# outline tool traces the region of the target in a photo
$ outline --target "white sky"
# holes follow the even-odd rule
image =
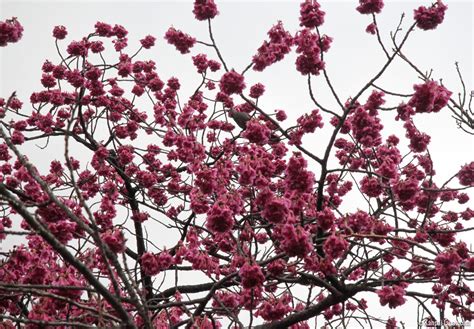
[[[208,41],[206,24],[193,19],[192,2],[128,1],[0,1],[0,20],[16,16],[25,28],[24,37],[20,42],[0,49],[0,97],[6,97],[16,90],[20,98],[26,102],[32,91],[40,90],[41,66],[45,59],[58,60],[51,32],[54,25],[66,25],[69,33],[63,45],[92,31],[96,21],[121,24],[129,30],[129,52],[133,53],[140,39],[149,33],[157,37],[157,46],[141,54],[142,59],[152,59],[157,62],[158,72],[163,80],[173,76],[180,78],[183,88],[180,94],[183,100],[196,86],[201,78],[195,73],[190,54],[182,56],[163,39],[164,32],[172,25],[204,41]],[[383,65],[384,57],[374,36],[366,33],[365,28],[370,22],[370,16],[355,12],[356,1],[321,1],[322,9],[327,12],[321,32],[335,38],[326,56],[327,68],[342,101],[355,94]],[[434,69],[433,78],[443,78],[443,82],[454,94],[461,90],[454,66],[455,60],[460,63],[467,89],[473,89],[474,2],[470,1],[445,1],[449,6],[444,23],[434,31],[415,31],[405,47],[405,54],[423,70]],[[292,34],[298,27],[299,1],[217,1],[220,14],[213,22],[215,38],[228,65],[240,71],[247,65],[266,36],[268,29],[280,19]],[[290,124],[300,115],[313,109],[306,91],[306,79],[294,70],[294,54],[261,73],[251,71],[246,74],[247,87],[259,81],[268,87],[260,104],[268,113],[280,108],[288,111]],[[472,160],[474,149],[473,138],[457,129],[447,109],[436,115],[419,115],[414,118],[419,129],[431,135],[430,151],[441,182],[449,177],[462,165]],[[377,16],[383,39],[387,45],[389,32],[395,28],[402,12],[406,13],[405,29],[412,21],[413,9],[432,1],[387,1],[381,14]],[[416,74],[405,64],[399,60],[378,83],[383,88],[402,93],[411,93],[413,84],[418,82]],[[321,103],[338,111],[321,78],[313,79],[316,96]],[[380,307],[381,314],[401,316],[411,328],[415,310],[406,305],[393,311]],[[327,133],[319,132],[305,140],[308,149],[318,151],[326,144]],[[40,155],[43,159],[61,158],[63,153],[54,148],[43,150],[27,149],[29,156]],[[383,123],[388,133],[404,134],[400,124],[395,122],[393,114],[385,114]],[[207,50],[198,45],[191,50],[193,55]],[[387,107],[397,105],[388,101]]]

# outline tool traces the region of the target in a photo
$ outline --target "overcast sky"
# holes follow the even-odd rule
[[[193,19],[192,2],[128,1],[0,1],[0,20],[16,16],[25,28],[23,40],[0,50],[0,97],[6,97],[16,90],[20,98],[26,102],[31,92],[40,90],[41,66],[45,59],[58,60],[51,32],[55,25],[66,25],[70,34],[63,43],[81,38],[91,32],[96,21],[124,25],[129,31],[130,54],[138,47],[138,40],[150,33],[158,38],[157,46],[142,54],[143,59],[152,59],[157,62],[158,72],[164,80],[174,75],[182,81],[184,98],[196,87],[200,78],[194,71],[190,55],[182,56],[163,39],[164,32],[172,25],[204,41],[208,40],[206,24]],[[326,58],[328,71],[337,91],[343,100],[355,94],[383,65],[384,57],[375,37],[366,33],[365,28],[370,22],[370,16],[362,15],[355,11],[356,1],[320,1],[326,16],[321,32],[335,38]],[[446,1],[449,7],[444,24],[434,31],[415,31],[405,47],[405,54],[424,71],[433,70],[433,79],[443,78],[443,82],[454,94],[461,90],[453,62],[459,61],[468,91],[473,89],[473,1]],[[264,39],[269,28],[280,19],[291,33],[297,31],[299,1],[217,1],[220,13],[213,23],[216,40],[229,66],[241,71],[247,65]],[[295,55],[291,55],[262,73],[250,72],[246,75],[247,86],[260,81],[268,87],[260,105],[269,113],[276,109],[287,109],[290,121],[315,108],[309,101],[306,88],[306,79],[294,70]],[[430,151],[441,181],[449,177],[462,165],[472,160],[474,149],[472,137],[458,130],[447,109],[436,115],[419,115],[415,119],[418,128],[432,136]],[[382,13],[377,16],[383,39],[388,45],[389,32],[395,29],[402,12],[406,13],[405,29],[412,23],[413,9],[421,5],[429,5],[431,1],[387,1]],[[417,76],[405,63],[398,61],[379,82],[380,87],[402,93],[411,93],[413,83],[419,83]],[[315,79],[315,94],[320,102],[337,110],[321,78]],[[413,324],[414,309],[403,307],[393,311],[381,307],[381,312],[405,318],[406,323]],[[389,133],[404,134],[400,124],[394,121],[394,114],[387,113],[383,122]],[[326,134],[322,132],[316,137],[307,139],[307,148],[318,151],[324,144]],[[43,159],[59,157],[55,148],[42,151],[28,149],[28,154],[41,154]],[[208,50],[196,46],[191,54]]]

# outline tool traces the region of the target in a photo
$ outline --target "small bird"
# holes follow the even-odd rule
[[[251,117],[248,113],[236,111],[236,110],[232,108],[228,110],[228,114],[241,129],[245,129],[248,121],[252,118]]]
[[[246,128],[247,122],[252,118],[248,113],[236,111],[236,110],[232,108],[228,110],[228,114],[241,129],[245,130]],[[279,143],[280,139],[273,131],[269,139],[269,143],[272,144]]]

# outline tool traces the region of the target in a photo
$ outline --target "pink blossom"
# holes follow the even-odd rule
[[[335,259],[341,257],[347,249],[349,244],[348,243],[343,237],[332,234],[325,241],[323,247],[323,249],[327,256],[332,257],[330,258]]]
[[[46,88],[51,88],[55,86],[56,86],[56,79],[51,75],[47,74],[43,74],[41,80],[42,85]]]
[[[322,128],[323,126],[322,117],[319,113],[319,110],[315,109],[310,114],[306,114],[298,118],[297,121],[298,124],[303,133],[314,133],[317,127],[318,128]]]
[[[266,203],[264,210],[262,213],[263,217],[270,222],[274,223],[278,223],[282,222],[286,220],[290,213],[290,201],[285,198],[273,198]]]
[[[150,252],[145,252],[141,257],[140,259],[141,267],[143,271],[146,275],[152,276],[158,274],[160,270],[159,269],[158,260],[156,255]]]
[[[260,266],[256,264],[245,263],[239,270],[239,274],[241,281],[242,286],[246,289],[250,289],[259,287],[264,283],[265,277]]]
[[[94,41],[90,43],[90,48],[93,53],[99,53],[105,50],[105,48],[102,41]]]
[[[414,199],[418,192],[419,191],[418,182],[416,179],[410,178],[411,179],[404,180],[400,180],[394,188],[395,193],[399,200],[403,202],[412,199]]]
[[[334,225],[336,218],[334,214],[328,206],[321,211],[316,212],[316,224],[323,230],[328,230]]]
[[[451,283],[452,277],[455,273],[455,272],[459,270],[462,259],[455,251],[451,250],[452,251],[446,251],[437,255],[435,259],[435,267],[436,273],[440,280],[440,283],[447,284]]]
[[[206,227],[213,232],[218,233],[225,233],[232,229],[234,223],[233,214],[229,207],[225,206],[221,206],[215,203],[207,213],[207,220]]]
[[[207,57],[205,54],[199,54],[197,55],[192,57],[194,66],[197,68],[197,72],[200,73],[204,73],[207,69],[209,65]]]
[[[306,0],[300,4],[300,25],[308,28],[312,28],[321,26],[324,22],[324,18],[325,12],[320,9],[320,4],[315,0]]]
[[[447,9],[447,5],[443,4],[441,0],[436,0],[438,1],[429,8],[421,5],[418,9],[414,10],[414,18],[418,27],[424,30],[430,30],[435,29],[438,25],[442,23],[444,19],[445,12]]]
[[[262,124],[257,120],[254,119],[247,122],[245,131],[242,133],[242,137],[247,138],[249,142],[258,144],[262,145],[267,143],[270,137],[271,131],[266,125]]]
[[[209,60],[208,62],[208,66],[211,71],[214,72],[218,71],[221,67],[221,64],[218,62],[214,60]],[[208,81],[208,83],[212,82],[213,81]]]
[[[255,84],[256,85],[251,86],[249,96],[253,98],[258,98],[262,96],[265,91],[265,87],[263,84],[259,83]]]
[[[117,253],[121,253],[125,251],[126,247],[125,242],[126,240],[121,229],[115,229],[114,230],[110,230],[105,232],[100,235],[102,239],[105,243],[113,252]]]
[[[95,32],[100,36],[105,37],[109,37],[113,35],[113,30],[112,26],[106,23],[101,22],[97,22],[95,25]]]
[[[378,297],[379,295],[381,305],[383,306],[387,305],[387,303],[390,308],[395,308],[404,304],[406,300],[404,297],[405,295],[405,290],[401,287],[397,285],[391,286],[387,285],[377,291]]]
[[[407,120],[404,125],[405,128],[407,132],[405,137],[408,137],[410,141],[409,147],[413,152],[418,153],[426,151],[428,145],[431,139],[429,135],[426,134],[421,132],[416,128],[411,120]]]
[[[240,94],[246,86],[244,81],[244,77],[238,73],[233,70],[231,70],[223,75],[220,80],[219,86],[220,86],[221,91],[228,95],[234,94]]]
[[[268,31],[269,41],[264,41],[262,45],[258,49],[257,54],[253,56],[252,61],[254,63],[253,68],[256,71],[263,71],[267,67],[281,60],[291,51],[291,47],[293,44],[293,38],[289,32],[285,30],[281,21],[280,21],[275,25]]]
[[[214,1],[215,0],[195,0],[194,3],[194,7],[193,12],[195,16],[196,19],[202,21],[210,19],[213,19],[219,13],[217,9],[217,7]]]
[[[400,120],[405,121],[409,119],[410,117],[416,113],[412,106],[408,105],[404,103],[402,103],[397,107],[397,111],[398,115],[396,116],[396,120]]]
[[[11,18],[5,21],[0,21],[0,47],[6,46],[9,43],[16,43],[21,39],[23,31],[23,26],[19,22],[16,17]]]
[[[310,237],[307,231],[300,226],[295,227],[294,225],[290,224],[285,224],[281,229],[282,240],[281,241],[281,246],[282,250],[286,252],[290,256],[295,256],[303,258],[310,253],[313,249],[313,245],[311,244]]]
[[[86,42],[84,41],[72,41],[67,47],[67,52],[72,56],[79,56],[86,57],[88,52],[88,46]]]
[[[434,81],[430,80],[422,84],[414,85],[415,92],[411,99],[409,100],[408,105],[414,107],[417,113],[430,112],[439,112],[442,108],[446,106],[452,93],[443,86],[439,85]]]
[[[261,316],[264,320],[269,321],[274,321],[282,319],[286,314],[292,310],[291,304],[292,296],[289,294],[285,294],[279,298],[270,298],[262,303],[256,313],[257,316]]]
[[[276,113],[276,119],[279,121],[283,121],[287,119],[287,115],[285,111],[283,110],[277,110]]]
[[[149,49],[155,45],[156,38],[150,35],[147,35],[145,38],[140,40],[140,42],[143,48],[148,49]]]
[[[378,179],[379,178],[366,176],[361,180],[361,191],[370,197],[377,197],[383,192],[383,188]]]
[[[368,33],[373,35],[377,33],[376,32],[377,26],[373,23],[372,23],[367,26],[365,31]]]
[[[61,26],[55,26],[53,30],[53,37],[59,40],[63,40],[67,35],[68,33],[65,26],[59,25]]]
[[[376,115],[371,115],[367,109],[363,107],[358,107],[351,115],[349,118],[350,123],[352,127],[354,138],[364,146],[367,147],[378,146],[382,142],[380,133],[384,126],[380,123],[380,119]]]
[[[127,36],[128,32],[125,28],[121,25],[116,24],[112,29],[112,33],[119,39],[123,39]]]
[[[296,63],[296,67],[299,72],[304,75],[310,74],[315,75],[319,75],[320,71],[324,69],[324,63],[321,59],[321,51],[323,51],[319,46],[320,42],[319,40],[319,36],[312,32],[307,28],[299,32],[298,32],[294,40],[297,47],[296,52],[300,54],[297,58]],[[327,44],[325,51],[329,46],[330,42],[332,39],[328,37],[320,39],[322,45],[325,41]]]
[[[358,11],[362,14],[373,14],[380,13],[382,9],[384,6],[383,0],[359,0],[359,6],[355,9]]]
[[[183,54],[189,53],[190,49],[195,45],[196,39],[185,33],[172,27],[170,27],[166,33],[165,38],[169,44],[174,45],[178,51],[179,51]]]
[[[287,186],[289,190],[295,190],[301,192],[310,192],[314,184],[314,174],[311,172],[306,170],[307,164],[306,160],[302,157],[301,153],[295,152],[288,162],[288,165],[286,171],[286,180]]]
[[[461,185],[466,186],[474,186],[474,162],[471,162],[471,163],[464,165],[458,173],[457,176]]]
[[[240,297],[238,294],[227,292],[219,292],[214,295],[213,300],[212,306],[216,309],[218,314],[226,315],[229,312],[236,314],[241,310],[239,309],[240,303]],[[222,311],[218,310],[222,309]]]
[[[398,328],[396,319],[392,317],[390,317],[387,321],[386,325],[386,329],[396,329]]]

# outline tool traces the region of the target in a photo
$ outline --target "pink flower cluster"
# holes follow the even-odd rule
[[[155,45],[156,38],[150,35],[147,35],[145,38],[140,40],[140,42],[143,48],[148,49],[149,49]]]
[[[189,35],[183,32],[172,27],[171,26],[165,34],[165,38],[169,44],[174,45],[179,52],[183,54],[189,53],[190,49],[195,45],[196,39]]]
[[[23,27],[15,17],[12,18],[5,21],[0,21],[0,47],[6,46],[9,43],[16,43],[21,39],[23,31]]]
[[[364,177],[361,181],[360,186],[361,184],[361,191],[365,194],[370,197],[378,197],[383,191],[383,187],[381,183],[377,177],[373,177],[365,176]]]
[[[309,133],[314,133],[317,128],[321,128],[325,125],[322,121],[322,117],[319,113],[319,110],[315,109],[309,114],[305,114],[301,116],[296,120],[298,125],[295,129],[291,131],[290,136],[290,145],[301,145],[303,135]]]
[[[270,222],[274,223],[278,223],[285,222],[290,214],[290,206],[291,204],[289,200],[285,198],[279,198],[273,197],[270,201],[266,202],[265,207],[262,213],[263,217]]]
[[[204,73],[208,68],[213,72],[214,72],[220,69],[221,65],[217,61],[213,60],[208,60],[206,55],[204,54],[199,54],[197,55],[192,57],[194,66],[197,68],[197,72],[200,73]]]
[[[384,306],[388,304],[389,308],[395,308],[404,304],[406,300],[404,297],[406,292],[402,287],[397,285],[391,286],[387,285],[377,291],[378,297],[379,295],[381,305]]]
[[[249,96],[253,98],[258,98],[262,96],[263,95],[265,91],[265,87],[263,84],[259,83],[255,84],[256,85],[251,86]]]
[[[254,63],[253,68],[256,71],[263,71],[267,67],[283,59],[285,55],[289,53],[293,44],[293,38],[289,32],[285,30],[281,21],[280,21],[275,25],[268,31],[268,35],[271,41],[264,41],[262,45],[258,49],[257,54],[253,56],[252,61]]]
[[[117,253],[121,253],[125,251],[126,247],[125,242],[126,240],[121,229],[113,229],[113,230],[109,230],[101,234],[101,238],[105,243],[113,252]]]
[[[151,276],[155,275],[164,270],[168,269],[174,262],[173,256],[167,251],[163,251],[162,253],[156,254],[149,252],[143,254],[140,259],[140,263],[145,274]]]
[[[240,301],[239,295],[234,293],[222,292],[218,291],[214,296],[212,306],[219,311],[216,313],[224,315],[230,312],[233,314],[238,314],[239,311]]]
[[[320,4],[315,0],[306,0],[300,4],[300,25],[309,28],[313,28],[321,26],[324,22],[324,18],[325,12],[320,9]]]
[[[234,71],[235,70],[230,70],[232,71],[227,72],[221,77],[219,85],[222,92],[223,92],[228,95],[235,94],[240,94],[246,86],[244,81],[244,77],[240,74]]]
[[[333,258],[331,259],[335,259],[341,257],[348,248],[349,244],[343,237],[333,234],[331,234],[325,241],[323,247],[323,249],[327,256]]]
[[[196,19],[202,21],[214,18],[218,13],[217,7],[214,1],[215,0],[195,0],[194,3],[194,7],[193,12],[194,14]]]
[[[279,228],[281,233],[281,249],[286,252],[290,256],[294,256],[298,257],[303,258],[309,254],[313,249],[309,233],[301,226],[296,226],[292,224],[286,224]]]
[[[362,14],[373,14],[380,13],[384,6],[383,0],[359,0],[359,6],[355,9],[358,11]]]
[[[448,7],[440,0],[436,0],[438,1],[429,8],[421,5],[418,9],[414,10],[414,18],[416,22],[417,27],[424,30],[430,30],[434,29],[443,22],[445,13]]]
[[[409,100],[408,105],[414,107],[417,113],[423,113],[438,112],[444,107],[448,104],[449,99],[452,93],[443,86],[440,85],[434,81],[430,80],[422,84],[414,85],[415,92],[411,99]]]
[[[239,275],[241,279],[241,284],[245,289],[249,289],[261,287],[265,279],[265,277],[260,266],[256,264],[245,263],[239,270]]]
[[[325,36],[321,37],[310,30],[306,28],[299,32],[297,34],[294,40],[297,46],[296,53],[301,55],[297,56],[296,67],[299,72],[304,75],[310,74],[315,75],[319,75],[320,71],[324,69],[324,63],[321,59],[321,52],[325,52],[329,49],[332,38]]]
[[[307,161],[303,157],[301,153],[295,152],[288,162],[288,164],[285,172],[286,174],[286,179],[287,188],[291,191],[297,191],[303,193],[308,193],[312,190],[314,183],[314,174],[310,171],[306,170],[307,165]]]
[[[457,176],[461,185],[466,186],[474,186],[474,162],[471,162],[471,163],[464,165],[459,172]]]
[[[245,131],[242,133],[242,137],[247,138],[250,143],[254,143],[262,145],[267,143],[269,140],[271,132],[269,128],[256,119],[253,119],[247,122]]]
[[[234,223],[233,213],[229,207],[222,205],[218,205],[216,202],[207,213],[207,218],[206,227],[210,230],[215,233],[225,233],[231,230]]]
[[[65,26],[59,25],[61,26],[55,26],[52,33],[54,38],[58,39],[59,40],[63,40],[67,35],[68,34],[67,30]]]
[[[351,113],[348,120],[352,128],[354,138],[361,144],[366,147],[370,147],[377,146],[381,144],[381,131],[383,127],[378,116],[370,114],[366,107],[357,107],[355,111]]]
[[[445,284],[451,284],[452,276],[459,270],[461,263],[462,259],[455,250],[451,250],[439,254],[435,259],[435,268],[436,274],[440,279],[440,283]]]
[[[279,298],[270,298],[262,303],[259,307],[258,312],[257,310],[256,315],[262,317],[266,321],[274,321],[282,319],[286,314],[292,310],[291,303],[293,297],[289,294],[283,294],[283,296]]]
[[[409,147],[413,152],[418,153],[426,151],[428,145],[430,141],[430,136],[425,133],[420,132],[415,126],[411,120],[407,120],[404,125],[404,126],[406,130],[406,136],[410,141]]]

